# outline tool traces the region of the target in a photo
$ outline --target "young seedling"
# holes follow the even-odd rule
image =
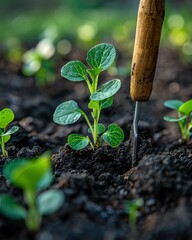
[[[40,87],[45,86],[51,83],[55,80],[56,76],[54,71],[55,67],[53,56],[54,56],[55,50],[54,42],[52,38],[45,38],[41,40],[40,40],[36,47],[27,51],[23,54],[23,62],[22,71],[24,75],[29,76],[34,76],[35,78],[37,87]]]
[[[143,205],[144,204],[143,199],[139,198],[138,199],[127,201],[126,206],[127,211],[128,215],[128,217],[131,228],[135,228],[138,215],[138,211]]]
[[[116,124],[109,124],[107,131],[104,125],[99,122],[101,111],[102,110],[109,107],[113,105],[113,97],[121,87],[121,82],[119,79],[115,79],[111,80],[103,84],[98,90],[98,85],[99,75],[102,71],[106,70],[113,62],[115,58],[116,54],[115,48],[110,44],[102,43],[92,48],[88,51],[86,60],[90,67],[90,69],[85,66],[81,61],[71,61],[62,67],[61,71],[61,75],[65,78],[71,81],[85,81],[88,87],[90,94],[90,100],[88,104],[88,108],[92,111],[91,115],[93,120],[92,124],[87,115],[83,110],[79,108],[78,104],[73,100],[67,101],[60,104],[56,109],[53,116],[53,119],[55,123],[63,125],[74,124],[82,115],[86,121],[88,125],[88,132],[92,137],[92,141],[89,136],[85,136],[73,133],[68,136],[68,143],[71,148],[75,150],[79,150],[84,148],[90,145],[94,149],[100,147],[103,141],[115,148],[119,146],[122,142],[124,138],[124,134],[122,129]]]
[[[169,122],[178,122],[180,129],[183,141],[188,141],[192,136],[192,100],[189,100],[185,102],[178,100],[169,100],[164,102],[164,105],[169,108],[174,109],[178,112],[177,113],[178,117],[176,118],[169,116],[164,116],[164,120],[168,121]]]
[[[11,135],[18,131],[19,127],[17,126],[13,126],[8,130],[6,130],[8,125],[14,120],[14,115],[13,111],[9,108],[4,108],[4,109],[0,111],[0,142],[2,153],[2,154],[4,157],[8,157],[8,154],[5,148],[5,143],[9,141],[11,137]]]
[[[37,231],[41,225],[42,215],[48,215],[53,213],[60,208],[64,201],[64,196],[62,192],[58,190],[48,190],[42,193],[37,196],[37,192],[49,186],[51,182],[53,177],[50,164],[49,155],[46,153],[38,158],[28,160],[26,159],[19,159],[10,162],[4,165],[3,170],[4,175],[6,178],[8,180],[17,187],[21,188],[24,194],[24,198],[27,205],[27,209],[19,203],[11,196],[7,194],[0,194],[0,214],[14,220],[25,220],[27,228],[31,231]]]

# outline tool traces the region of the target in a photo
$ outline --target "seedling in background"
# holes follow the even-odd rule
[[[24,194],[24,198],[27,205],[27,209],[19,203],[11,196],[7,194],[0,194],[0,214],[1,214],[13,220],[25,220],[27,228],[31,231],[37,231],[41,225],[42,215],[49,215],[53,213],[59,209],[62,205],[64,201],[64,196],[62,192],[58,190],[49,190],[44,192],[37,196],[37,192],[49,186],[51,182],[53,177],[50,162],[49,155],[46,153],[41,156],[30,160],[24,159],[19,159],[10,162],[4,165],[3,170],[4,176],[14,185],[22,189]]]
[[[38,87],[46,86],[54,81],[56,77],[55,72],[55,66],[53,58],[53,56],[55,52],[55,48],[54,44],[52,40],[48,38],[44,38],[38,43],[36,47],[25,52],[23,56],[23,62],[22,71],[24,75],[29,76],[34,76]]]
[[[135,228],[138,215],[138,212],[139,210],[143,205],[144,204],[143,199],[139,198],[138,199],[132,200],[126,202],[126,207],[128,215],[128,217],[131,228]]]
[[[102,71],[106,70],[113,62],[115,58],[116,54],[115,48],[111,44],[102,43],[92,48],[88,51],[86,60],[91,68],[87,68],[81,61],[71,61],[62,67],[61,71],[61,75],[65,78],[71,81],[85,81],[88,87],[90,94],[90,101],[88,104],[88,108],[92,110],[93,125],[87,115],[83,110],[79,108],[78,104],[73,100],[67,101],[60,104],[56,109],[54,113],[53,119],[55,123],[63,125],[74,124],[82,115],[87,123],[89,128],[88,131],[92,136],[92,140],[87,136],[71,133],[68,137],[68,143],[71,148],[75,150],[79,150],[84,148],[90,145],[94,149],[100,147],[103,141],[115,148],[119,146],[122,142],[124,138],[124,134],[122,129],[116,124],[109,124],[107,131],[104,125],[99,122],[101,111],[102,110],[109,107],[113,105],[113,97],[121,87],[121,82],[119,79],[115,79],[111,80],[103,84],[98,90],[98,85],[99,75]]]
[[[4,108],[4,109],[0,111],[0,142],[2,153],[2,154],[4,157],[8,157],[8,154],[5,148],[5,143],[9,141],[11,137],[11,135],[18,131],[19,127],[17,126],[13,126],[8,130],[6,130],[8,125],[14,120],[14,115],[13,111],[9,108]]]
[[[164,105],[169,108],[174,109],[177,111],[178,117],[176,118],[169,116],[165,116],[164,119],[165,120],[169,122],[178,122],[182,136],[183,141],[188,141],[192,136],[192,100],[189,100],[185,102],[178,100],[169,100],[164,102]]]

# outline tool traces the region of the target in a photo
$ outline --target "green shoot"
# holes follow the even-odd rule
[[[22,71],[24,75],[29,76],[34,76],[35,78],[37,87],[40,87],[45,86],[53,82],[54,82],[55,78],[56,77],[54,72],[55,66],[53,59],[54,54],[55,52],[55,48],[53,40],[54,39],[48,38],[44,38],[40,40],[36,47],[27,51],[23,54],[23,62]]]
[[[126,207],[128,215],[128,217],[131,228],[135,228],[138,215],[138,211],[143,205],[144,204],[143,199],[139,198],[138,199],[132,200],[126,202]]]
[[[165,115],[164,120],[171,122],[178,122],[180,129],[183,141],[188,141],[192,136],[192,100],[189,100],[185,102],[183,102],[179,100],[169,100],[164,102],[164,105],[169,108],[174,109],[177,111],[177,118],[174,118],[170,116],[166,116]]]
[[[9,108],[4,108],[4,109],[0,111],[0,142],[2,154],[4,157],[8,157],[8,153],[5,148],[5,143],[9,141],[11,137],[11,135],[18,131],[19,127],[17,126],[13,126],[11,129],[7,130],[6,130],[8,125],[14,120],[14,115],[13,111]]]
[[[29,231],[37,231],[40,227],[42,219],[42,215],[48,215],[53,213],[59,209],[62,205],[64,201],[64,196],[62,192],[58,190],[48,190],[42,193],[37,196],[37,193],[43,189],[49,186],[53,177],[49,157],[50,156],[46,153],[41,156],[30,160],[24,159],[18,159],[10,162],[4,165],[3,170],[4,176],[14,185],[22,189],[24,194],[24,198],[27,205],[27,209],[19,203],[11,196],[7,194],[0,194],[0,214],[14,220],[25,220],[26,225]]]
[[[99,75],[102,71],[106,70],[113,62],[115,58],[116,54],[115,48],[110,44],[102,43],[92,48],[88,51],[86,60],[88,64],[91,68],[87,68],[82,62],[78,61],[71,61],[62,67],[61,71],[61,75],[65,78],[71,81],[85,81],[89,90],[90,94],[90,101],[88,104],[88,108],[91,109],[92,123],[85,112],[79,108],[78,104],[73,100],[67,101],[60,104],[56,109],[54,113],[53,118],[54,122],[61,125],[66,125],[75,123],[81,116],[83,116],[88,126],[88,132],[91,136],[91,140],[88,135],[84,136],[77,134],[72,134],[68,136],[68,143],[71,148],[75,150],[79,150],[84,148],[90,145],[94,149],[98,148],[102,143],[104,141],[112,147],[117,147],[121,144],[124,139],[124,135],[123,131],[117,124],[113,124],[109,125],[107,130],[105,130],[105,126],[99,122],[101,111],[102,110],[109,107],[113,105],[113,97],[121,87],[121,82],[119,79],[115,79],[111,80],[103,84],[98,90],[98,85]]]

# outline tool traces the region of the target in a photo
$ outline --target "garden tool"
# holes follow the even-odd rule
[[[132,166],[135,166],[136,162],[137,153],[138,131],[138,124],[140,116],[141,102],[146,102],[150,97],[152,89],[158,54],[158,51],[161,33],[164,18],[165,6],[165,0],[140,0],[137,19],[137,24],[136,31],[135,42],[132,61],[132,66],[130,88],[130,93],[132,100],[136,102],[135,107],[135,111],[133,123],[132,134]]]

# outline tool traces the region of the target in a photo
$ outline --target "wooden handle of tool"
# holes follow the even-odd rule
[[[137,24],[134,49],[132,61],[132,68],[130,90],[130,94],[133,101],[147,101],[151,94],[153,84],[153,80],[155,72],[158,53],[159,44],[160,40],[162,26],[164,18],[165,4],[165,0],[140,0],[140,3],[138,11]]]

